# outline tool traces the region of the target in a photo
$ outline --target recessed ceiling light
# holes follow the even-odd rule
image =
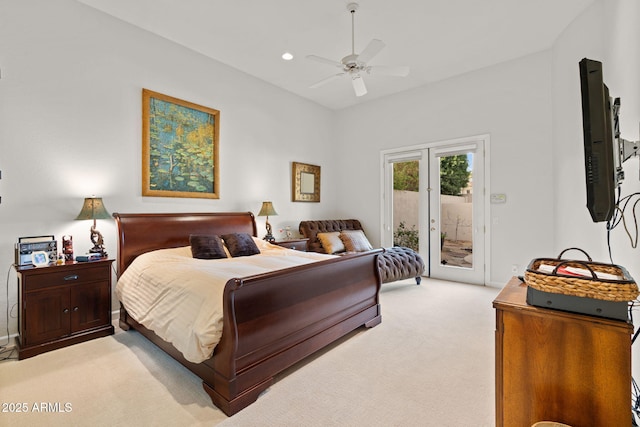
[[[293,59],[293,55],[291,53],[287,52],[286,52],[282,54],[282,59],[288,61]]]

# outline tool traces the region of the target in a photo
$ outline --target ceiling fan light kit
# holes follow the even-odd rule
[[[363,79],[361,73],[373,74],[391,76],[404,77],[409,74],[409,66],[370,66],[366,64],[377,55],[386,45],[380,40],[374,38],[359,55],[355,53],[355,13],[359,6],[357,3],[348,3],[347,10],[351,13],[352,23],[352,49],[351,54],[344,56],[340,62],[315,55],[308,55],[307,59],[336,67],[342,70],[342,72],[328,77],[310,86],[310,88],[317,88],[326,84],[343,76],[350,76],[355,94],[359,97],[366,94],[367,90]]]

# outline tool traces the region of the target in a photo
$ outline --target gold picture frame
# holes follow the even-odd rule
[[[202,198],[218,199],[220,193],[219,154],[219,141],[220,111],[145,89],[143,89],[142,97],[143,111],[142,176],[142,196],[165,197]]]
[[[320,166],[296,162],[292,162],[292,202],[320,202],[320,193],[321,171]]]

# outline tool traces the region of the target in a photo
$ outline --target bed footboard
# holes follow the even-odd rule
[[[276,374],[361,326],[373,327],[381,322],[378,293],[380,288],[380,280],[376,262],[379,251],[373,251],[241,279],[233,279],[226,284],[224,296],[224,308],[225,312],[222,339],[216,348],[213,359],[214,379],[213,384],[205,380],[203,385],[215,404],[228,415],[232,415],[255,401],[260,393],[271,385]]]

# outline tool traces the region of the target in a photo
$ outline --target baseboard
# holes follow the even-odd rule
[[[6,349],[11,349],[15,347],[15,340],[18,335],[17,333],[7,336],[0,336],[0,343],[4,343],[6,342],[8,343],[2,346]]]
[[[486,286],[494,288],[501,289],[506,285],[507,281],[503,282],[492,282],[494,281],[487,283]]]

